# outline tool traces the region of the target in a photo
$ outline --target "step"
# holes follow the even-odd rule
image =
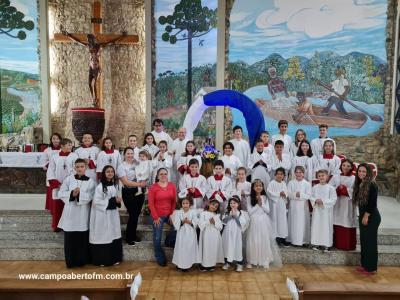
[[[0,260],[64,260],[63,245],[62,241],[29,241],[29,242],[18,240],[8,240],[0,242]],[[294,263],[299,264],[312,264],[353,265],[359,265],[360,254],[358,249],[355,251],[345,251],[333,250],[328,253],[324,253],[320,251],[316,251],[306,248],[289,247],[281,250],[282,259],[284,264]],[[151,242],[142,242],[134,246],[130,246],[124,243],[123,250],[124,260],[129,261],[154,261],[153,247]],[[378,250],[379,254],[378,259],[380,265],[400,266],[400,246],[380,245]],[[171,261],[173,250],[170,248],[164,248],[169,261]]]

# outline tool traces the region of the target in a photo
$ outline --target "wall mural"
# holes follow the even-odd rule
[[[281,118],[289,121],[289,134],[293,135],[298,128],[305,129],[310,140],[318,135],[317,124],[326,123],[330,126],[330,135],[335,136],[349,135],[362,136],[376,132],[383,123],[384,109],[384,84],[387,67],[385,40],[387,2],[383,0],[308,0],[304,1],[270,0],[235,0],[230,19],[230,30],[228,76],[228,88],[239,90],[256,102],[263,112],[267,129],[272,134],[278,133],[277,122]],[[245,125],[244,120],[240,112],[233,109],[233,125]]]
[[[155,0],[154,16],[156,27],[156,90],[155,101],[152,105],[152,118],[163,118],[165,127],[171,132],[176,131],[183,123],[187,111],[198,92],[204,87],[216,86],[217,34],[217,0]],[[215,107],[207,110],[194,134],[197,137],[215,136]]]
[[[0,133],[20,133],[23,128],[40,122],[41,108],[39,77],[38,38],[37,22],[38,14],[37,2],[28,0],[0,0],[0,80],[1,86],[0,109]]]

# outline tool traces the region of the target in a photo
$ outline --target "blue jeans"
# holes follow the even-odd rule
[[[168,222],[168,218],[169,217],[165,216],[164,217],[160,217],[160,224],[159,226],[155,226],[154,222],[152,225],[153,229],[153,242],[155,258],[159,264],[162,264],[166,263],[166,257],[163,249],[162,248],[161,243],[163,228],[164,224]]]

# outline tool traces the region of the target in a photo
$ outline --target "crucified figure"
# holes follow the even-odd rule
[[[91,34],[87,34],[87,42],[82,41],[76,37],[72,34],[61,28],[61,32],[72,40],[86,47],[88,47],[90,55],[89,73],[88,80],[89,87],[92,99],[92,103],[94,107],[99,107],[99,100],[97,86],[98,79],[100,78],[101,72],[100,57],[101,53],[101,49],[107,46],[115,43],[124,38],[127,34],[126,32],[122,32],[122,35],[106,42],[100,43],[97,41],[95,35]]]

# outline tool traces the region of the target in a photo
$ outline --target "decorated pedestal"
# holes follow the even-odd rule
[[[75,137],[79,142],[82,138],[83,134],[88,133],[92,134],[94,142],[96,142],[102,138],[105,126],[105,110],[100,108],[72,108],[72,129]]]

